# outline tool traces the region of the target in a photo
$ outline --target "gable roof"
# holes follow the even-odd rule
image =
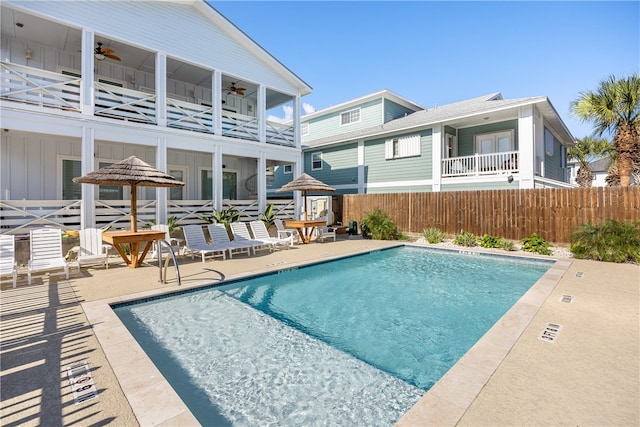
[[[312,148],[376,136],[381,137],[408,131],[427,128],[440,123],[456,125],[460,127],[479,124],[478,116],[490,115],[499,117],[507,112],[519,107],[536,104],[543,114],[548,124],[559,136],[562,141],[567,144],[572,144],[574,139],[551,104],[547,97],[539,97],[504,99],[499,91],[487,95],[481,96],[428,109],[424,109],[381,125],[307,142],[304,148]]]
[[[384,99],[389,100],[407,108],[417,111],[419,110],[423,110],[423,107],[387,89],[384,89],[377,92],[332,106],[305,115],[301,117],[301,121],[307,121],[314,118],[335,112],[349,109],[370,101],[377,99]]]

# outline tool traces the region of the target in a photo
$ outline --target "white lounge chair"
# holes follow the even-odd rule
[[[336,233],[335,228],[331,227],[332,226],[324,225],[326,226],[321,226],[316,228],[316,233],[317,239],[322,241],[323,242],[327,239],[332,238],[334,242],[336,239]],[[320,220],[326,220],[326,217],[321,217],[317,219]]]
[[[185,239],[185,243],[184,250],[185,254],[190,253],[193,260],[195,253],[201,254],[202,262],[205,262],[205,257],[210,254],[212,257],[221,256],[225,261],[227,249],[224,247],[207,243],[204,234],[202,227],[199,225],[187,225],[182,228]]]
[[[296,229],[292,228],[287,228],[284,223],[281,219],[275,219],[274,223],[275,223],[277,230],[279,238],[285,238],[292,237],[292,242],[299,242],[299,235]]]
[[[252,250],[252,245],[248,243],[237,242],[230,239],[225,224],[216,223],[214,224],[208,224],[207,227],[211,238],[214,244],[223,247],[227,248],[230,258],[232,258],[234,253],[245,253],[250,257]]]
[[[0,276],[12,276],[13,288],[16,288],[17,278],[17,264],[15,260],[15,236],[11,235],[0,235]]]
[[[103,244],[102,236],[103,230],[96,228],[87,228],[79,231],[79,244],[77,256],[78,272],[83,265],[92,265],[103,264],[107,270],[109,265],[108,259],[110,246],[111,245]]]
[[[282,245],[286,247],[287,249],[291,246],[293,246],[293,237],[290,236],[285,238],[273,237],[270,236],[265,224],[263,221],[258,220],[256,221],[250,221],[250,227],[252,232],[255,239],[266,242],[270,242],[275,246]]]
[[[67,280],[69,279],[69,271],[68,264],[64,258],[62,252],[62,230],[53,228],[43,228],[30,230],[30,259],[28,263],[28,284],[30,285],[33,272],[63,269]]]
[[[169,226],[166,224],[156,224],[151,226],[152,231],[153,230],[165,232],[165,239],[169,244],[172,248],[175,254],[177,255],[181,253],[181,245],[183,240],[171,236],[170,233]],[[158,254],[158,243],[154,241],[153,250],[151,255],[151,259],[157,258]]]
[[[234,241],[251,244],[254,255],[257,250],[266,250],[273,251],[273,243],[267,242],[252,238],[250,234],[246,224],[242,222],[234,222],[230,224],[232,232],[234,237]]]

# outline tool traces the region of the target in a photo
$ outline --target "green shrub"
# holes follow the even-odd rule
[[[240,214],[233,205],[229,208],[220,210],[214,210],[212,215],[205,215],[200,218],[207,223],[219,223],[227,225],[231,223],[239,220]]]
[[[530,237],[522,239],[522,250],[525,251],[532,252],[544,255],[551,255],[552,253],[550,249],[549,250],[550,245],[544,238],[540,237],[534,232]]]
[[[478,240],[481,247],[486,248],[501,248],[502,246],[502,239],[498,237],[490,236],[488,234],[484,234],[484,236]]]
[[[378,240],[392,240],[397,238],[398,234],[396,225],[389,217],[389,216],[377,207],[373,212],[366,214],[361,220],[361,228],[363,237]]]
[[[506,251],[515,251],[515,246],[513,241],[507,239],[503,239],[502,241],[501,248]]]
[[[468,247],[472,247],[477,245],[477,241],[475,236],[473,233],[462,230],[459,234],[456,234],[453,242],[454,244]]]
[[[622,263],[623,262],[633,262],[640,263],[640,222],[621,222],[613,220],[609,220],[602,224],[595,225],[588,223],[581,225],[577,231],[572,234],[570,249],[575,258],[582,259],[591,259],[601,261]]]
[[[261,213],[259,219],[264,222],[267,228],[275,224],[276,215],[273,211],[273,204],[269,204],[263,213]]]
[[[436,228],[428,228],[423,231],[423,236],[426,240],[428,243],[432,244],[439,243],[445,240],[446,235],[440,230]]]

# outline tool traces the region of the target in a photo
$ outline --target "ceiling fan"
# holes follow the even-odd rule
[[[231,83],[231,84],[227,90],[227,95],[234,94],[241,96],[244,96],[244,92],[246,89],[247,88],[238,87],[237,88],[236,83]]]
[[[97,42],[97,46],[94,50],[94,55],[97,60],[100,61],[104,60],[105,58],[110,59],[116,61],[122,61],[119,57],[114,54],[116,50],[109,48],[102,48],[102,42]]]

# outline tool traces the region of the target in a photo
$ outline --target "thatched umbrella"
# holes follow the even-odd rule
[[[306,196],[308,191],[315,192],[334,192],[335,189],[303,172],[302,174],[292,181],[276,190],[276,192],[280,192],[301,191],[304,201],[304,219],[307,220],[307,209]]]
[[[137,209],[136,189],[138,186],[161,187],[171,187],[184,186],[186,183],[179,181],[172,176],[156,169],[134,156],[130,157],[119,162],[114,163],[110,165],[81,177],[73,178],[73,182],[102,185],[131,186],[131,231],[137,232]]]

